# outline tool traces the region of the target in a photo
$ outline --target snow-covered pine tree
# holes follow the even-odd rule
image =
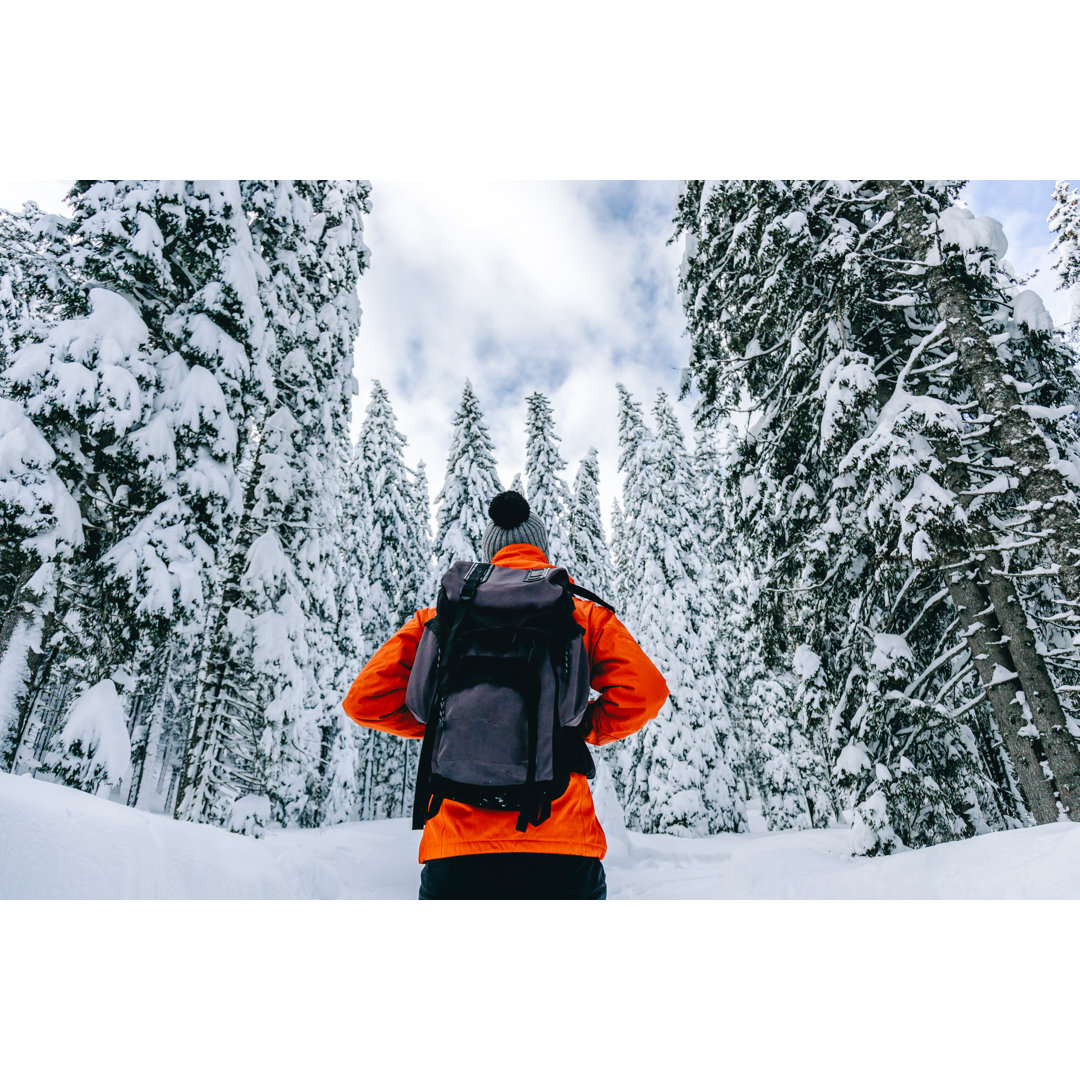
[[[182,235],[186,223],[206,216],[221,199],[221,190],[185,184],[78,182],[69,197],[74,221],[62,244],[53,244],[57,268],[48,274],[61,283],[88,279],[99,286],[67,299],[72,316],[22,352],[8,370],[9,381],[38,408],[55,398],[48,420],[55,435],[66,422],[70,430],[59,442],[70,463],[66,480],[91,493],[82,510],[93,527],[89,546],[82,554],[65,605],[72,606],[61,622],[71,640],[54,642],[45,664],[61,663],[84,685],[99,667],[122,686],[133,725],[140,726],[147,698],[160,698],[165,674],[177,640],[197,625],[221,516],[229,496],[229,475],[238,434],[228,415],[225,395],[242,393],[227,357],[220,367],[226,393],[207,367],[189,363],[177,348],[186,334],[192,339],[187,357],[216,365],[215,335],[220,302],[231,294],[213,285],[200,299],[197,272],[211,261],[222,229],[206,228],[196,237]],[[234,284],[243,277],[241,259],[224,260]],[[139,766],[128,796],[138,796]],[[144,742],[135,731],[137,764]],[[178,309],[181,293],[188,299],[187,311]],[[91,592],[102,602],[85,602]]]
[[[414,538],[415,562],[410,563],[403,579],[401,592],[403,605],[400,614],[404,622],[420,609],[434,604],[435,596],[430,593],[430,583],[433,570],[433,546],[431,522],[431,507],[425,461],[420,460],[412,474],[412,516],[414,523]]]
[[[626,579],[627,567],[625,526],[622,508],[617,497],[612,499],[611,518],[611,539],[610,546],[612,573],[612,601],[618,611],[623,609],[626,592]]]
[[[682,204],[700,223],[688,244],[683,280],[703,412],[749,408],[753,421],[728,455],[726,489],[760,588],[753,616],[769,668],[812,672],[816,693],[800,698],[799,715],[811,744],[824,746],[856,818],[888,797],[905,801],[882,786],[906,739],[900,732],[921,730],[908,716],[918,706],[887,704],[872,728],[865,714],[853,719],[861,704],[881,705],[880,684],[861,684],[866,696],[850,692],[851,679],[865,679],[874,640],[899,615],[905,626],[932,597],[898,574],[894,553],[882,544],[882,506],[864,494],[873,477],[864,473],[860,487],[843,455],[862,436],[878,432],[877,359],[861,352],[852,324],[862,316],[876,351],[898,353],[914,332],[903,326],[891,332],[872,305],[845,312],[843,285],[856,294],[868,277],[873,301],[881,270],[846,257],[859,242],[865,204],[828,185],[777,183],[716,184],[707,191],[691,188]],[[975,824],[964,818],[965,792],[922,815],[921,828],[940,828],[941,839]],[[896,462],[922,462],[915,449],[905,455],[902,443],[878,459],[883,489],[923,494],[909,476],[895,476]],[[941,780],[930,767],[939,760],[929,746],[925,753],[926,790],[940,790]],[[926,425],[921,410],[904,421],[917,432]],[[935,662],[940,644],[929,638],[927,664]],[[890,609],[905,595],[914,610]],[[965,757],[967,775],[977,775],[977,763]],[[864,835],[860,841],[868,851],[877,841]],[[881,830],[882,847],[894,841]],[[722,266],[714,284],[706,276]],[[915,520],[922,509],[912,498]],[[896,807],[897,821],[909,812]]]
[[[1074,676],[1080,668],[1080,653],[1073,643],[1058,649],[1062,620],[1080,630],[1075,608],[1080,602],[1080,439],[1078,354],[1053,332],[1053,323],[1036,293],[1022,288],[1000,261],[1008,245],[998,223],[951,204],[948,186],[891,181],[881,185],[913,277],[920,273],[927,301],[943,324],[956,357],[949,369],[969,394],[969,424],[966,504],[972,545],[983,555],[978,578],[1007,642],[1009,682],[1019,682],[1022,726],[1003,731],[1030,808],[1039,821],[1055,820],[1061,812],[1080,821],[1080,745],[1070,729],[1078,731]],[[996,671],[988,682],[1005,678]]]
[[[19,611],[23,658],[5,651],[4,665],[26,677],[12,695],[16,734],[4,762],[12,769],[20,764],[20,745],[26,753],[34,743],[48,741],[48,730],[37,740],[31,720],[35,697],[50,678],[59,677],[77,691],[109,678],[130,688],[140,633],[156,618],[148,612],[160,601],[161,580],[129,582],[109,563],[112,550],[138,530],[144,506],[160,488],[154,468],[140,452],[141,442],[153,429],[162,352],[151,347],[148,330],[129,301],[114,292],[96,288],[89,291],[89,312],[58,322],[40,342],[28,342],[14,354],[2,375],[6,390],[17,398],[50,448],[52,470],[67,490],[57,505],[78,506],[78,527],[84,542],[60,548],[24,542],[20,545],[24,560],[9,600],[9,611]],[[21,759],[26,767],[33,767],[32,754]]]
[[[55,618],[56,582],[59,564],[68,564],[84,542],[81,509],[54,468],[57,456],[19,402],[0,396],[0,636],[0,769],[13,769],[34,695],[40,685],[43,654],[41,646],[51,635],[46,628]]]
[[[647,430],[638,405],[620,384],[620,469],[624,475],[623,504],[628,509],[623,526],[629,588],[624,598],[625,622],[666,677],[671,695],[658,717],[622,746],[618,759],[627,824],[642,831],[694,836],[745,828],[745,808],[734,781],[738,750],[726,704],[726,693],[718,647],[718,629],[711,570],[700,542],[700,504],[694,488],[692,464],[677,423],[663,393],[656,404],[657,435]]]
[[[1070,332],[1074,344],[1080,344],[1080,191],[1073,189],[1067,181],[1058,181],[1055,185],[1053,196],[1054,205],[1048,220],[1050,230],[1055,234],[1051,249],[1054,259],[1053,268],[1061,278],[1059,288],[1067,290],[1070,300]]]
[[[1005,581],[993,572],[979,576],[971,555],[990,563],[1001,555],[985,527],[991,493],[1010,488],[991,482],[976,491],[967,471],[971,462],[986,481],[1007,462],[977,446],[985,431],[964,418],[969,396],[930,291],[919,291],[920,264],[896,258],[903,241],[879,184],[777,183],[690,185],[680,202],[680,226],[689,233],[681,284],[694,347],[692,367],[705,412],[749,409],[754,420],[730,459],[727,489],[752,545],[764,597],[781,608],[782,652],[816,658],[809,735],[817,746],[826,732],[863,850],[887,850],[896,842],[927,844],[1022,817],[1010,793],[1009,763],[1002,761],[991,726],[1003,731],[1016,769],[1032,779],[1031,750],[1015,740],[1024,708],[1000,673],[1013,671],[988,596]],[[1037,785],[1027,784],[1025,798],[1038,798]],[[989,314],[999,319],[1005,297]],[[948,202],[956,186],[938,193]]]
[[[479,561],[482,557],[481,546],[483,533],[488,523],[487,512],[491,499],[503,489],[497,474],[492,442],[470,381],[466,380],[461,402],[455,417],[444,482],[435,500],[437,514],[434,543],[435,589],[448,568],[458,560]]]
[[[578,582],[603,598],[614,604],[613,571],[604,532],[599,501],[599,480],[598,451],[591,447],[579,464],[574,483],[568,533],[568,537],[573,555],[572,560]]]
[[[34,202],[27,202],[20,213],[0,208],[0,371],[4,368],[16,350],[23,344],[41,339],[61,317],[85,311],[85,291],[71,274],[63,257],[70,249],[71,220],[60,216],[42,213]]]
[[[71,221],[43,213],[30,201],[19,213],[0,208],[0,395],[0,545],[0,767],[12,768],[33,702],[50,668],[40,645],[56,615],[57,561],[68,562],[83,542],[81,512],[54,466],[58,457],[16,396],[4,374],[22,345],[41,340],[67,307],[76,312],[78,293],[57,257],[67,247]]]
[[[260,430],[261,473],[251,520],[257,536],[248,553],[243,606],[250,618],[254,645],[250,662],[259,687],[259,712],[265,728],[257,741],[260,770],[253,791],[268,795],[273,819],[282,825],[320,823],[328,799],[338,814],[348,799],[330,789],[345,778],[333,759],[335,748],[350,759],[351,729],[339,712],[341,678],[356,660],[345,656],[335,632],[343,573],[341,513],[345,490],[344,462],[348,461],[351,399],[354,392],[353,345],[361,317],[355,288],[369,256],[361,235],[369,186],[355,181],[244,181],[240,189],[263,268],[258,285],[273,337],[267,351],[276,389],[276,408]]]
[[[431,507],[425,462],[421,459],[412,475],[412,509],[414,556],[402,581],[401,593],[403,605],[401,615],[403,623],[422,608],[435,605],[435,596],[429,591],[433,572],[433,552],[431,522]],[[402,776],[401,802],[402,812],[406,817],[411,811],[419,753],[419,743],[412,740],[402,740],[404,764]]]
[[[738,438],[730,423],[717,426],[698,424],[694,459],[696,487],[704,507],[701,536],[715,575],[724,674],[729,687],[729,709],[742,751],[747,797],[759,798],[762,816],[770,829],[799,828],[828,824],[835,820],[827,762],[808,742],[794,711],[793,693],[794,679],[790,671],[767,664],[761,636],[751,614],[759,594],[745,540],[734,519],[732,504],[723,497],[723,447]]]
[[[251,694],[229,671],[233,642],[227,633],[228,613],[235,604],[254,492],[243,493],[244,485],[258,482],[258,426],[271,412],[275,392],[266,357],[266,319],[257,287],[260,268],[237,183],[169,182],[79,182],[73,192],[76,226],[81,242],[76,255],[83,272],[133,298],[154,339],[167,349],[174,368],[166,382],[162,431],[171,433],[176,455],[176,494],[153,509],[145,533],[151,542],[185,531],[187,546],[198,549],[202,563],[195,573],[201,611],[207,615],[207,633],[201,645],[191,731],[180,788],[180,815],[219,821],[227,819],[227,804],[235,794],[225,777],[227,715],[234,710],[252,716]],[[132,544],[123,554],[132,563],[144,549]],[[196,808],[191,797],[197,787]]]
[[[366,258],[358,227],[368,187],[354,184],[247,185],[243,197],[237,185],[141,182],[78,182],[69,199],[75,211],[70,242],[53,243],[59,283],[86,278],[104,286],[67,302],[77,316],[56,329],[73,337],[108,390],[89,412],[85,385],[50,411],[47,423],[57,430],[74,400],[81,406],[75,438],[62,438],[63,452],[99,464],[87,447],[103,448],[123,483],[105,466],[90,478],[102,488],[92,552],[82,553],[77,576],[104,596],[91,637],[111,634],[124,660],[112,674],[129,702],[136,766],[128,801],[138,797],[141,754],[175,752],[174,731],[152,721],[184,717],[205,694],[210,653],[227,657],[229,709],[234,711],[255,668],[304,658],[303,618],[319,625],[326,640],[318,659],[336,668],[308,679],[290,676],[293,715],[300,696],[325,727],[343,730],[337,707],[342,670],[351,667],[334,647],[338,494],[332,490],[338,443],[347,445],[353,338],[359,313],[354,284]],[[228,722],[214,766],[237,774],[262,734],[242,716]],[[25,349],[7,371],[9,386],[40,411],[62,379],[33,396],[30,381],[49,381],[41,351],[31,358]],[[292,805],[317,803],[319,782],[300,769],[277,769],[276,778],[305,791]],[[143,396],[117,424],[117,395],[130,388],[110,372],[130,368]],[[125,303],[140,326],[140,356],[122,348]],[[70,646],[33,653],[78,667],[84,682],[91,672]],[[320,765],[318,725],[297,759]],[[283,637],[269,625],[296,601],[292,630]],[[294,723],[278,741],[285,759],[301,739]],[[54,334],[49,362],[55,368],[69,360]],[[81,463],[59,473],[70,486],[88,472]],[[88,618],[77,613],[62,622],[69,634]],[[260,680],[258,692],[276,694],[274,677]],[[307,606],[316,593],[323,607],[313,620]],[[274,769],[263,769],[258,784],[275,783]],[[265,332],[267,310],[275,324],[277,339]],[[290,642],[275,658],[270,639]],[[225,642],[221,629],[251,640]],[[94,662],[116,665],[106,648]],[[204,660],[198,679],[190,663]]]
[[[370,522],[370,568],[363,618],[366,638],[378,647],[415,614],[421,581],[430,578],[430,566],[425,564],[425,548],[415,482],[404,462],[405,437],[399,432],[387,392],[376,379],[358,441],[365,510],[364,519]],[[405,815],[408,805],[407,740],[373,731],[364,739],[365,817],[381,818]]]
[[[349,658],[347,668],[342,671],[340,685],[348,687],[382,642],[369,638],[365,630],[369,600],[368,596],[375,556],[371,546],[372,528],[370,502],[367,498],[361,445],[357,442],[350,447],[344,498],[339,509],[342,538],[341,560],[343,569],[339,592],[337,633],[343,656]],[[345,787],[329,801],[339,808],[350,802],[352,808],[344,820],[369,816],[365,793],[370,791],[365,764],[368,760],[367,748],[372,732],[351,722],[348,726],[342,725],[333,746],[333,773]]]
[[[105,679],[86,689],[72,702],[62,729],[56,736],[54,749],[44,763],[46,771],[57,776],[68,785],[95,795],[102,788],[113,788],[128,779],[131,769],[131,760],[128,728],[130,724],[115,685],[111,680]]]
[[[548,555],[553,564],[566,567],[573,576],[579,572],[571,562],[574,553],[569,534],[569,524],[573,502],[570,491],[562,475],[566,465],[558,450],[559,439],[555,432],[551,406],[547,397],[538,391],[527,397],[525,482],[530,509],[544,523],[548,538]]]

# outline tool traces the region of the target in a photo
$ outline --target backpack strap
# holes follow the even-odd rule
[[[574,595],[599,605],[614,613],[615,611],[614,607],[594,593],[584,588],[573,583],[570,583],[565,587]]]
[[[540,668],[549,662],[556,677],[560,661],[554,643],[536,641],[533,646],[528,660],[532,677],[526,691],[533,696],[526,698],[528,711],[528,771],[519,814],[515,827],[517,831],[525,832],[529,825],[538,826],[551,816],[552,799],[548,795],[538,796],[535,778],[539,729]],[[559,742],[562,728],[559,712],[559,701],[555,695],[552,737],[552,750],[557,776],[561,749]]]
[[[435,693],[432,700],[431,710],[425,720],[425,728],[418,765],[414,799],[412,829],[417,830],[422,829],[426,821],[437,813],[443,799],[438,796],[432,801],[429,789],[429,779],[435,739],[439,721],[435,714],[441,716],[440,703],[444,703],[448,667],[460,628],[478,586],[490,572],[490,563],[473,563],[468,572],[461,588],[460,600],[456,605],[449,628],[445,633],[445,638],[440,634],[439,660]]]
[[[524,692],[527,714],[527,743],[528,751],[526,780],[515,831],[526,832],[528,825],[538,825],[550,815],[550,801],[548,801],[545,815],[543,801],[536,797],[536,777],[539,724],[540,668],[551,653],[546,643],[542,644],[540,640],[534,640],[528,659],[528,672]]]

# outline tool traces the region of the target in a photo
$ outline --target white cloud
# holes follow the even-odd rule
[[[661,385],[674,397],[688,346],[675,289],[680,250],[665,245],[672,231],[674,184],[604,185],[544,182],[510,183],[463,181],[451,183],[374,183],[365,237],[373,258],[359,286],[364,315],[355,353],[361,390],[355,417],[358,426],[372,377],[381,379],[390,391],[402,431],[409,438],[408,460],[425,459],[433,495],[441,485],[452,424],[465,376],[471,378],[490,428],[504,485],[524,468],[525,396],[537,389],[549,395],[570,483],[581,457],[592,444],[599,449],[605,515],[617,490],[617,381],[622,381],[648,408]]]

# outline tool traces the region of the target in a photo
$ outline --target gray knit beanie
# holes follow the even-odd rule
[[[490,503],[489,514],[491,521],[482,536],[483,561],[490,562],[501,548],[511,544],[531,544],[541,549],[547,558],[548,537],[545,526],[537,516],[532,514],[525,497],[515,490],[508,490],[497,495]]]

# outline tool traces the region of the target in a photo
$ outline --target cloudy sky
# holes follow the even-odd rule
[[[688,349],[675,285],[682,245],[668,245],[677,184],[673,182],[580,182],[374,181],[365,235],[372,262],[360,285],[363,318],[356,346],[356,372],[362,388],[354,410],[358,427],[373,378],[381,379],[391,395],[411,464],[425,460],[432,496],[441,487],[452,422],[467,375],[478,394],[493,437],[501,477],[506,486],[524,465],[525,396],[537,389],[550,396],[570,484],[581,456],[593,445],[599,449],[604,516],[618,492],[615,383],[622,381],[647,407],[661,388],[674,400]],[[1017,273],[1028,274],[1057,322],[1068,317],[1068,303],[1049,270],[1047,217],[1053,181],[975,181],[964,192],[971,211],[1000,219],[1010,243],[1008,259]],[[0,181],[0,205],[13,208],[32,197],[44,208],[61,213],[66,181]],[[681,418],[689,420],[690,403],[676,404]]]

